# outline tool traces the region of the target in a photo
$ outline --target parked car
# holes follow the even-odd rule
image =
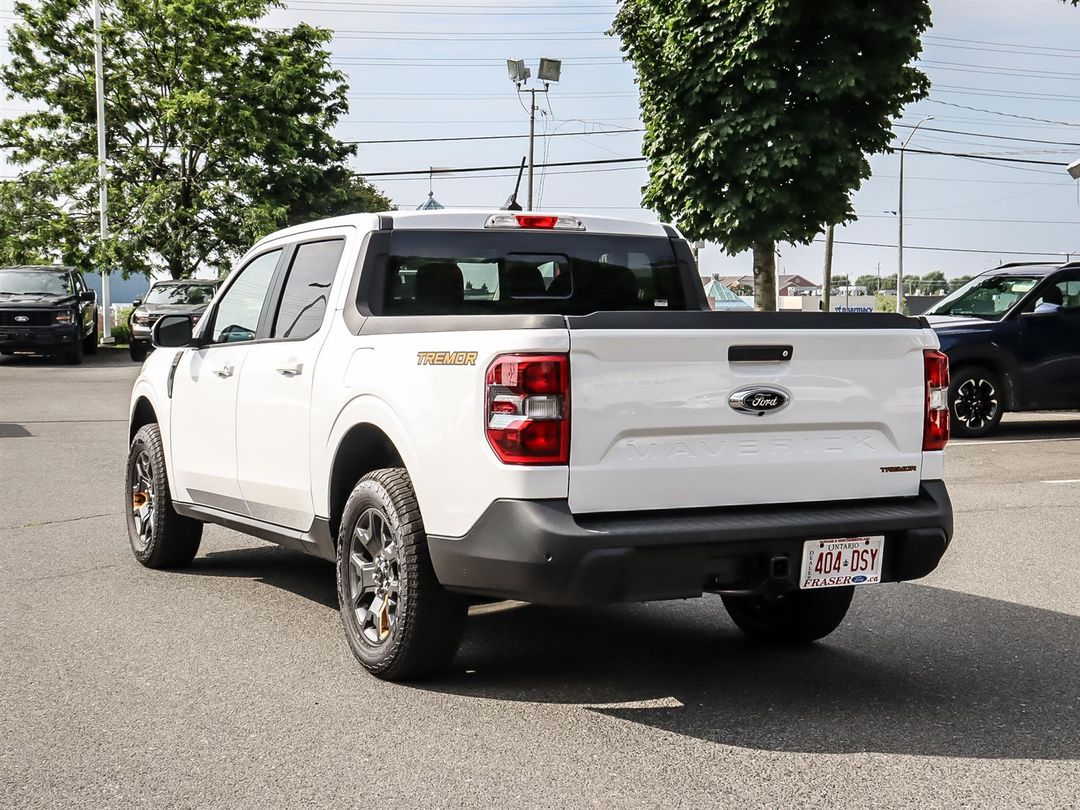
[[[151,347],[150,331],[154,323],[164,314],[185,314],[197,320],[206,309],[220,285],[220,280],[198,280],[192,279],[154,282],[143,299],[135,299],[129,323],[131,331],[129,350],[131,358],[142,363]]]
[[[942,476],[947,435],[947,362],[926,322],[896,314],[710,312],[689,246],[672,226],[590,217],[486,211],[365,214],[305,224],[267,236],[239,263],[194,332],[189,318],[164,316],[153,327],[156,346],[132,389],[125,488],[128,535],[136,559],[148,568],[184,567],[197,553],[204,523],[217,523],[335,562],[344,635],[361,665],[385,679],[423,675],[448,663],[458,648],[469,596],[565,605],[686,598],[717,592],[737,626],[753,638],[801,644],[826,636],[843,621],[856,586],[918,578],[935,569],[952,536],[952,511]]]
[[[978,438],[992,434],[1005,412],[1039,410],[1080,409],[1080,263],[1010,263],[981,274],[927,311],[927,317],[952,365],[949,400],[954,436]]]
[[[98,348],[98,311],[95,292],[87,288],[80,272],[74,268],[63,266],[0,267],[0,353],[8,355],[19,351],[61,356],[70,364],[81,364],[84,354],[94,354]]]

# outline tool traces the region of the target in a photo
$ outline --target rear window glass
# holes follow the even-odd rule
[[[505,314],[555,314],[582,315],[600,311],[685,310],[686,302],[678,267],[669,239],[658,237],[634,237],[543,232],[509,232],[411,231],[394,231],[386,271],[382,312],[387,315]]]

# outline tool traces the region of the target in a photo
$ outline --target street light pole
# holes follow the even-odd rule
[[[528,91],[530,94],[530,118],[528,162],[527,197],[527,211],[532,211],[534,203],[534,163],[535,141],[535,124],[536,104],[535,99],[536,89],[531,87]]]
[[[104,76],[101,13],[101,0],[94,0],[93,7],[95,81],[97,128],[97,143],[99,199],[100,250],[103,251],[108,237],[108,193],[107,189],[106,136],[104,105]],[[102,343],[111,343],[111,315],[110,282],[108,270],[103,257],[99,268],[102,284],[103,331],[102,336]]]
[[[933,116],[926,116],[915,125],[907,138],[900,147],[899,185],[898,202],[898,264],[896,298],[896,313],[902,313],[903,309],[904,290],[903,285],[903,260],[904,256],[903,237],[903,225],[904,157],[906,147],[921,125],[933,119]]]
[[[528,159],[527,198],[526,210],[532,211],[534,206],[535,131],[536,113],[538,109],[536,102],[536,94],[549,92],[551,82],[559,82],[561,74],[561,60],[542,58],[540,62],[537,77],[544,85],[542,89],[531,87],[523,88],[530,94],[529,111],[529,136]],[[508,77],[516,85],[519,97],[524,85],[532,78],[531,69],[526,66],[523,60],[507,59]]]

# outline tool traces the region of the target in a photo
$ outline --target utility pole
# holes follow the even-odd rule
[[[831,311],[832,262],[833,258],[834,234],[834,225],[830,224],[827,228],[825,247],[824,282],[823,287],[823,310],[827,312]]]
[[[104,89],[104,78],[101,9],[101,0],[94,0],[93,8],[95,79],[97,130],[100,244],[103,250],[108,237],[108,205]],[[111,343],[111,315],[110,282],[108,269],[103,258],[99,270],[101,275],[103,324],[102,343]]]
[[[915,125],[900,147],[898,210],[898,263],[896,297],[896,313],[902,313],[904,296],[903,277],[903,260],[904,256],[903,237],[903,222],[904,158],[906,147],[919,128],[928,121],[933,120],[933,116],[926,116]]]

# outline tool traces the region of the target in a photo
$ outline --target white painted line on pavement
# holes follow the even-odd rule
[[[1080,437],[1060,437],[1056,438],[1023,439],[1005,440],[960,440],[950,441],[948,448],[957,447],[987,445],[1021,444],[1032,443],[1065,442],[1069,442],[1080,441]]]
[[[1080,479],[1060,479],[1056,480],[1045,480],[1041,483],[1052,484],[1075,484],[1080,483]]]
[[[471,616],[486,615],[518,609],[531,603],[513,600],[506,600],[497,602],[469,606],[468,615]]]

